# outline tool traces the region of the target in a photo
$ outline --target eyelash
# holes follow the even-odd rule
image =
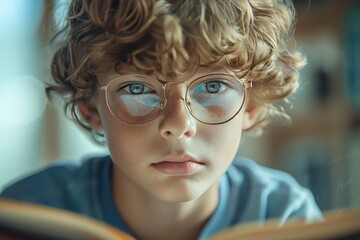
[[[121,87],[117,92],[125,91],[127,93],[133,95],[141,95],[141,94],[154,92],[151,88],[146,85],[146,84],[138,82],[134,82],[136,83],[131,83]],[[135,93],[131,90],[131,86],[133,85],[138,85],[142,87],[141,92],[137,93]]]

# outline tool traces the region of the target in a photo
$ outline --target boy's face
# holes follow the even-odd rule
[[[114,164],[114,174],[115,178],[114,189],[121,188],[148,194],[168,202],[181,202],[195,199],[209,191],[217,192],[217,181],[232,162],[238,147],[242,131],[245,105],[233,120],[219,125],[210,125],[202,123],[193,118],[185,107],[184,100],[186,88],[185,84],[171,84],[166,87],[167,104],[158,117],[148,123],[140,125],[133,125],[122,122],[111,113],[106,103],[105,91],[99,91],[97,110],[92,114],[99,114],[91,117],[100,119],[97,126],[103,129]],[[209,74],[216,70],[208,68],[200,68],[193,74],[176,79],[176,81],[183,82]],[[98,77],[99,85],[105,85],[119,73],[114,73]],[[123,67],[121,74],[130,74],[135,72]],[[221,72],[226,73],[224,69],[216,69],[217,73]],[[89,124],[94,126],[96,121],[92,120]],[[162,81],[167,80],[159,76]]]

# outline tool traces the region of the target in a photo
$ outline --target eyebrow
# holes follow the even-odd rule
[[[111,74],[109,78],[104,78],[105,81],[106,79],[106,84],[99,84],[99,81],[98,84],[100,86],[105,86],[114,79],[121,76],[126,75],[141,75],[153,78],[160,82],[162,84],[166,84],[172,82],[181,82],[186,83],[190,81],[198,78],[201,77],[214,74],[223,74],[232,75],[226,68],[222,67],[217,67],[209,69],[200,68],[195,72],[191,74],[192,73],[186,73],[179,77],[175,77],[174,79],[165,80],[160,76],[159,78],[159,73],[155,72],[151,74],[146,74],[141,72],[133,71],[123,72],[125,71],[115,72],[113,73],[115,74]],[[182,81],[178,79],[184,78],[188,77],[187,76],[186,74],[190,74],[186,81]],[[195,77],[193,76],[198,75]]]

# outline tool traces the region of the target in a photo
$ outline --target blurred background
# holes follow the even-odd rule
[[[249,157],[266,166],[287,171],[301,183],[312,191],[321,209],[326,210],[356,206],[360,206],[360,128],[360,1],[352,0],[343,1],[335,0],[294,0],[298,19],[295,35],[296,43],[294,47],[304,53],[308,60],[308,64],[301,72],[301,88],[291,99],[293,106],[289,111],[293,124],[284,126],[276,125],[268,128],[260,138],[245,134],[239,149],[240,155]],[[54,28],[62,26],[68,0],[0,0],[0,182],[0,190],[7,184],[58,159],[69,159],[73,161],[79,161],[90,155],[106,154],[106,149],[93,143],[89,136],[64,116],[61,108],[49,104],[43,90],[43,82],[49,80],[48,66],[49,58],[46,54],[47,45]]]

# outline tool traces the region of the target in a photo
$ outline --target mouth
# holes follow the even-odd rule
[[[163,173],[171,175],[186,175],[195,173],[200,171],[204,169],[205,167],[205,163],[188,156],[183,156],[179,157],[170,157],[165,159],[165,160],[155,163],[151,164],[152,167]]]

